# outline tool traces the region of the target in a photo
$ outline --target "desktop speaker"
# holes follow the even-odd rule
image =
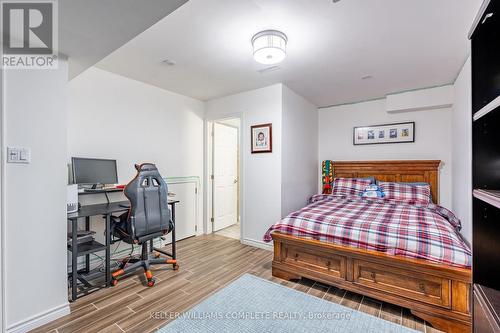
[[[73,213],[78,211],[78,186],[77,184],[67,185],[67,212],[69,213]]]

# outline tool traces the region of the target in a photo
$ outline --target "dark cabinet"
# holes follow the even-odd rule
[[[473,204],[473,281],[478,284],[500,290],[500,249],[498,244],[500,240],[500,209],[497,208],[479,199],[475,198]]]
[[[500,190],[500,110],[495,110],[491,112],[473,122],[473,188],[477,189],[496,190]]]
[[[473,219],[472,223],[473,235],[472,245],[473,267],[473,327],[475,333],[500,332],[500,0],[485,0],[475,21],[475,28],[471,35],[472,89],[472,115],[473,120],[472,137],[473,159],[472,163],[473,173]]]
[[[472,92],[473,109],[474,113],[478,111],[493,100],[500,95],[500,61],[498,60],[500,57],[500,2],[491,0],[490,4],[482,15],[472,37],[472,61],[474,69],[472,74],[473,94]]]
[[[474,297],[473,304],[474,312],[473,317],[474,329],[474,333],[500,333],[500,318],[498,318],[498,311],[500,307],[500,292],[475,284],[473,292]]]

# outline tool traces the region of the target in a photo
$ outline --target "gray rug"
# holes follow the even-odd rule
[[[245,274],[241,277],[174,320],[158,331],[162,333],[185,332],[215,333],[228,332],[302,332],[306,333],[321,332],[347,332],[351,333],[386,332],[394,332],[403,333],[415,331],[375,317],[295,290],[249,274]]]

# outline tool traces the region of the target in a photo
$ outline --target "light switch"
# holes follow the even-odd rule
[[[10,163],[30,163],[31,161],[31,152],[30,148],[21,147],[23,148],[15,147],[8,147],[7,150],[7,162]]]
[[[30,148],[20,148],[19,153],[19,161],[22,163],[30,163],[31,161],[31,153]]]
[[[8,147],[7,150],[7,162],[10,163],[18,163],[19,161],[19,149],[17,148]]]

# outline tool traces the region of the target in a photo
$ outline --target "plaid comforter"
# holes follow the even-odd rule
[[[272,240],[271,231],[277,231],[290,235],[369,250],[374,250],[390,254],[409,258],[422,259],[458,267],[467,268],[471,266],[471,252],[459,234],[460,222],[450,211],[443,207],[434,204],[424,205],[407,204],[385,199],[379,199],[325,195],[317,195],[312,197],[309,205],[290,214],[279,222],[269,228],[264,237],[264,241],[268,242]]]

